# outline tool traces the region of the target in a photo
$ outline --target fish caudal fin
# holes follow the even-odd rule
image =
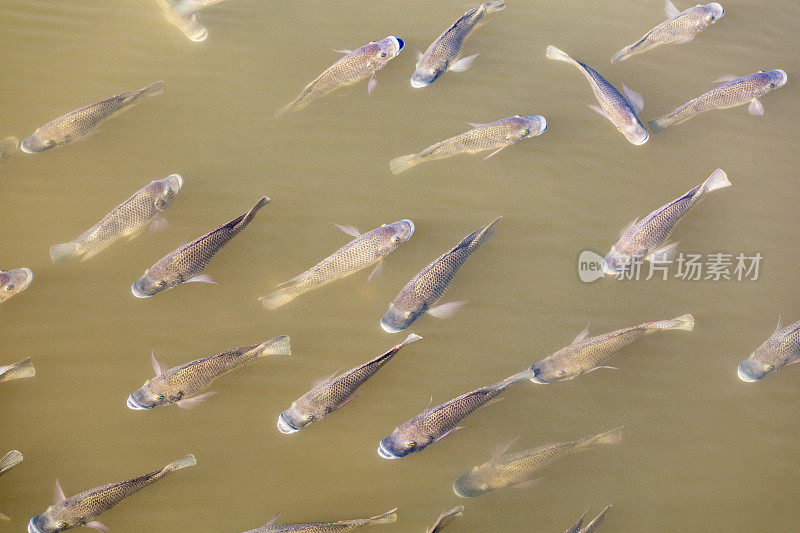
[[[397,507],[385,513],[374,517],[369,519],[370,525],[389,524],[397,522]]]
[[[705,181],[698,192],[698,196],[715,190],[732,186],[725,172],[721,169],[716,169]]]
[[[491,13],[503,10],[506,6],[504,0],[492,0],[485,3],[484,5],[486,9],[487,13]]]
[[[674,319],[658,321],[649,323],[646,326],[647,332],[663,330],[681,330],[692,331],[694,327],[694,317],[690,314],[685,314]]]
[[[161,474],[164,475],[168,474],[177,470],[197,465],[196,464],[196,460],[193,454],[189,454],[167,465],[162,469]]]
[[[549,59],[567,62],[575,64],[575,60],[563,51],[552,45],[548,45],[546,49],[546,57]]]
[[[23,457],[22,453],[16,450],[10,450],[0,461],[0,474],[18,465],[23,462]]]
[[[395,175],[397,175],[407,170],[416,165],[420,162],[420,157],[416,154],[411,154],[392,159],[389,164],[391,172]]]
[[[290,294],[289,287],[284,287],[265,296],[260,297],[259,299],[262,303],[263,307],[269,310],[274,310],[286,304],[295,298],[296,294]]]
[[[35,377],[35,369],[30,357],[8,366],[0,366],[0,376],[7,373],[11,379],[17,379]]]
[[[293,110],[294,108],[294,102],[292,102],[280,108],[274,113],[274,118],[278,118]]]
[[[622,443],[622,426],[609,431],[584,439],[580,446],[584,447],[588,447],[596,445],[618,445]]]
[[[468,245],[471,248],[476,248],[482,244],[492,236],[494,231],[494,227],[498,221],[502,219],[502,216],[497,218],[485,227],[471,234],[472,238]]]
[[[79,247],[77,243],[73,242],[51,245],[50,252],[51,260],[54,262],[79,255]]]
[[[244,227],[251,222],[257,212],[269,202],[270,198],[266,196],[262,196],[259,200],[244,216],[239,225],[240,227]]]
[[[156,81],[141,90],[141,96],[143,97],[156,96],[162,94],[164,91],[164,81]]]
[[[661,132],[670,125],[669,117],[665,116],[653,120],[648,123],[649,128],[652,133],[657,134]]]
[[[287,335],[282,335],[265,342],[259,346],[260,350],[259,357],[262,357],[270,355],[291,355],[290,339]]]

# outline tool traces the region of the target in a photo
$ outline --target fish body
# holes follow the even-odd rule
[[[623,230],[619,239],[602,261],[602,269],[605,274],[615,276],[630,268],[636,261],[651,259],[655,261],[672,253],[678,243],[664,246],[678,222],[708,193],[731,185],[725,172],[717,168],[703,183],[691,189],[681,196],[652,212],[641,220],[637,220]]]
[[[260,358],[272,355],[290,355],[290,339],[286,336],[279,336],[260,344],[240,347],[218,354],[195,360],[167,370],[163,369],[162,365],[152,358],[155,377],[147,380],[141,388],[133,392],[127,400],[127,406],[134,410],[147,410],[155,407],[176,403],[182,407],[193,407],[213,393],[203,393],[219,377]]]
[[[607,432],[569,442],[551,444],[519,452],[499,456],[463,474],[454,482],[453,489],[458,496],[466,498],[475,497],[511,486],[519,486],[531,482],[543,468],[573,453],[587,449],[597,445],[616,445],[622,442],[622,428],[616,428]]]
[[[291,524],[276,524],[278,516],[277,514],[266,524],[262,527],[249,531],[245,533],[267,533],[290,532],[323,533],[331,533],[349,530],[365,526],[389,524],[396,522],[397,518],[396,508],[381,515],[366,519],[345,520],[334,522],[301,523]]]
[[[8,137],[0,141],[0,164],[4,163],[5,161],[19,149],[19,141],[16,137]]]
[[[575,378],[579,375],[604,367],[601,365],[623,348],[639,340],[650,333],[665,330],[681,330],[692,331],[694,326],[694,317],[690,314],[686,314],[674,319],[643,323],[639,325],[614,331],[594,337],[588,337],[588,327],[581,332],[570,345],[534,364],[529,368],[533,373],[532,382],[543,384]]]
[[[162,468],[144,475],[126,480],[101,486],[68,498],[65,497],[60,485],[56,481],[56,490],[55,501],[46,511],[32,518],[28,525],[28,533],[53,533],[70,529],[81,526],[91,527],[103,531],[107,531],[107,526],[95,520],[99,515],[108,510],[128,497],[177,470],[196,465],[196,460],[191,454],[169,464]]]
[[[608,505],[602,512],[589,523],[585,526],[583,526],[579,529],[579,533],[592,533],[601,527],[605,521],[605,516],[612,506],[613,505]]]
[[[415,88],[425,87],[431,84],[448,70],[461,71],[468,69],[472,64],[477,54],[459,60],[465,40],[484,18],[488,14],[505,9],[505,2],[501,0],[493,0],[481,4],[471,9],[465,13],[436,39],[418,59],[415,71],[410,80],[411,86]]]
[[[33,279],[33,274],[31,270],[27,268],[18,268],[6,271],[0,270],[0,303],[2,303],[19,293],[25,290],[29,286]]]
[[[9,366],[0,366],[0,383],[17,379],[34,377],[35,373],[35,369],[30,357],[26,358]]]
[[[441,514],[434,525],[429,531],[429,533],[438,533],[455,520],[463,516],[463,506],[457,506],[445,511]]]
[[[16,450],[11,450],[4,455],[0,460],[0,475],[1,475],[23,462],[23,457],[22,453]]]
[[[387,459],[397,459],[418,451],[443,438],[453,431],[458,429],[457,424],[477,409],[489,403],[510,386],[519,381],[532,378],[533,374],[530,370],[526,370],[497,383],[474,390],[444,403],[427,409],[401,425],[379,443],[378,453],[381,457]]]
[[[643,108],[644,104],[641,95],[623,86],[625,96],[593,69],[587,65],[574,59],[554,46],[549,45],[546,50],[546,56],[550,59],[566,62],[575,66],[587,79],[600,106],[588,106],[612,122],[631,144],[640,145],[646,143],[649,138],[649,134],[639,118],[638,114]]]
[[[800,361],[800,321],[796,322],[785,327],[781,325],[779,320],[778,326],[773,334],[746,359],[738,366],[738,377],[745,382],[756,382],[768,374],[775,372],[786,366]]]
[[[109,246],[119,238],[135,235],[145,226],[156,221],[159,216],[170,204],[182,187],[183,179],[177,174],[173,174],[163,179],[153,181],[135,193],[131,197],[108,213],[102,220],[82,234],[69,242],[55,245],[50,248],[51,258],[54,262],[66,258],[82,256],[86,260]]]
[[[382,328],[389,333],[395,333],[407,328],[426,312],[442,317],[447,316],[456,303],[444,304],[435,308],[433,304],[442,297],[452,280],[468,258],[491,234],[495,225],[502,217],[499,217],[487,226],[479,229],[467,236],[456,246],[432,262],[407,283],[390,305],[388,310],[380,322]]]
[[[670,0],[667,0],[666,5],[667,20],[661,23],[649,31],[636,42],[622,49],[613,56],[612,62],[620,62],[634,55],[647,51],[664,44],[683,43],[691,41],[696,35],[721,18],[724,14],[724,8],[718,3],[713,3],[692,7],[680,12]]]
[[[246,213],[189,243],[183,245],[164,257],[148,269],[141,278],[134,282],[131,288],[133,295],[139,298],[145,298],[175,287],[181,283],[196,281],[214,283],[207,277],[199,274],[218,251],[248,225],[258,211],[269,202],[269,198],[264,196]]]
[[[403,40],[392,35],[380,41],[374,41],[353,51],[348,50],[344,51],[345,55],[306,86],[295,99],[277,112],[275,116],[280,116],[289,111],[297,111],[303,108],[311,102],[336,90],[356,83],[368,77],[372,77],[368,86],[368,90],[370,94],[376,84],[375,73],[381,69],[403,49],[405,44]]]
[[[525,116],[517,115],[485,124],[481,124],[466,132],[430,146],[418,154],[412,154],[395,158],[390,163],[390,170],[396,175],[422,162],[447,158],[455,155],[467,153],[471,154],[489,150],[494,150],[487,158],[495,154],[504,148],[525,139],[542,134],[548,128],[544,116]]]
[[[788,76],[784,70],[778,69],[767,71],[763,71],[730,80],[679,107],[667,115],[661,117],[648,122],[653,133],[658,133],[667,127],[687,121],[702,113],[712,110],[731,108],[749,103],[748,112],[754,115],[760,115],[764,113],[764,109],[759,99],[770,92],[785,85],[788,80]]]
[[[379,271],[384,257],[410,238],[414,234],[415,227],[412,221],[406,219],[389,224],[385,224],[380,227],[361,234],[354,228],[340,227],[356,238],[339,249],[310,269],[285,283],[281,289],[261,298],[263,305],[268,309],[273,310],[287,303],[300,295],[352,274],[377,263],[376,268],[371,277]]]
[[[42,152],[46,150],[82,140],[94,134],[102,122],[119,113],[126,110],[146,97],[163,94],[165,84],[161,81],[157,81],[140,90],[126,92],[67,113],[40,127],[30,136],[23,140],[20,146],[21,150],[27,153]]]

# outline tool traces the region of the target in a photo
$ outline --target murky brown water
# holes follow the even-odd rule
[[[800,442],[798,368],[790,367],[753,385],[738,381],[735,366],[771,333],[780,314],[786,322],[798,320],[797,148],[800,3],[789,1],[725,1],[726,16],[688,45],[663,47],[612,66],[609,57],[662,19],[660,2],[513,1],[469,39],[464,53],[482,53],[469,72],[448,74],[424,91],[408,86],[416,57],[470,2],[270,2],[231,0],[201,14],[210,34],[206,42],[193,44],[163,19],[153,1],[1,1],[0,135],[27,136],[38,126],[73,108],[162,79],[167,92],[108,123],[91,140],[41,154],[16,156],[0,168],[2,188],[2,268],[31,267],[37,278],[28,290],[2,306],[1,365],[32,355],[37,377],[1,385],[0,452],[19,448],[26,462],[0,479],[0,510],[14,519],[0,529],[23,531],[28,519],[48,507],[56,476],[68,495],[154,469],[191,451],[199,464],[133,497],[101,518],[114,531],[245,531],[266,522],[279,509],[285,522],[365,517],[399,506],[398,531],[424,531],[442,510],[463,503],[466,516],[447,531],[563,531],[589,506],[593,515],[612,502],[607,531],[787,531],[797,528]],[[613,360],[619,371],[602,370],[559,385],[519,384],[500,403],[474,413],[457,433],[404,461],[384,461],[375,454],[378,441],[433,400],[438,403],[509,375],[569,343],[588,321],[593,334],[688,312],[696,316],[695,332],[655,335]],[[468,262],[445,297],[470,303],[449,322],[425,317],[410,329],[425,338],[397,355],[343,410],[293,436],[279,434],[275,418],[319,378],[367,361],[402,338],[383,333],[377,322],[403,284],[433,258],[500,214],[496,236]],[[734,187],[715,193],[682,222],[674,235],[683,252],[763,254],[758,281],[580,282],[576,257],[585,249],[606,252],[623,226],[699,183],[717,166],[726,170]],[[554,44],[592,65],[619,87],[623,82],[645,95],[644,120],[652,119],[707,90],[719,76],[781,67],[790,74],[789,85],[764,98],[765,117],[753,118],[742,108],[710,113],[634,147],[583,104],[594,102],[585,80],[571,67],[545,59],[545,45]],[[150,349],[169,366],[280,334],[291,335],[294,355],[239,370],[214,384],[218,394],[193,412],[171,407],[138,413],[125,408],[125,397],[151,375]],[[264,311],[256,299],[348,241],[329,221],[369,228],[403,218],[414,220],[417,234],[388,258],[384,276],[364,290],[367,271],[304,296],[275,312]],[[624,424],[625,442],[618,448],[593,450],[551,468],[537,486],[462,501],[451,490],[452,481],[465,470],[488,459],[493,448],[519,436],[515,449],[588,435]],[[50,263],[48,246],[77,236],[141,186],[176,171],[187,181],[167,214],[169,229],[116,244],[88,262]],[[206,269],[220,285],[187,285],[147,300],[134,299],[128,287],[148,266],[180,244],[244,212],[264,193],[273,201]],[[396,178],[389,173],[388,160],[466,130],[465,122],[486,122],[519,113],[546,115],[550,130],[482,162],[479,156],[465,156],[420,166]],[[382,71],[371,98],[364,83],[341,91],[283,120],[272,113],[339,56],[330,49],[351,48],[393,34],[405,38],[408,48]]]

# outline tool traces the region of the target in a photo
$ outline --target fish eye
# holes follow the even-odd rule
[[[401,239],[397,236],[393,236],[395,237],[392,237],[391,241],[393,244],[398,242]]]
[[[312,421],[314,418],[314,416],[312,415],[307,415],[305,418],[306,421]]]
[[[65,522],[61,522],[57,524],[57,528],[59,529],[63,529],[67,528],[68,524]]]
[[[774,367],[773,365],[769,364],[767,365],[765,366],[767,367],[765,367],[767,371],[771,371]]]
[[[490,486],[487,484],[482,484],[480,487],[480,488],[482,491],[486,491],[489,490]]]
[[[404,313],[406,317],[411,317],[412,315],[412,311],[407,311]]]
[[[379,57],[381,58],[385,58],[387,56],[386,52],[380,52]]]
[[[409,448],[413,448],[418,444],[414,441],[410,441],[406,443],[406,446]]]
[[[166,285],[166,281],[163,281],[163,280],[158,283],[159,288],[160,287],[164,287]]]
[[[156,400],[158,401],[162,401],[164,399],[164,395],[163,395],[160,394],[156,396]]]
[[[768,86],[768,88],[772,89],[773,87],[774,89],[775,85],[774,83],[770,83]]]
[[[7,285],[3,287],[3,290],[7,291],[7,292],[12,290],[13,289],[13,285]]]
[[[525,136],[529,135],[530,131],[530,130],[526,128],[527,129],[522,130],[521,134],[524,136]]]
[[[566,371],[564,370],[560,370],[562,371],[559,371],[558,375],[560,376],[564,376],[566,375]]]
[[[710,22],[714,20],[714,16],[710,14],[708,16],[707,14],[706,21],[709,22]]]

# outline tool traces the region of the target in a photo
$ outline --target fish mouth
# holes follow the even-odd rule
[[[540,127],[537,133],[537,135],[544,133],[547,129],[548,125],[546,119],[542,116],[538,116],[540,123]]]
[[[410,81],[411,86],[414,88],[422,88],[428,86],[432,82],[430,82],[412,77]]]
[[[621,272],[609,266],[605,259],[601,261],[601,266],[602,272],[606,275],[613,276],[617,276]]]
[[[294,433],[299,431],[299,429],[295,427],[287,421],[283,413],[281,413],[278,418],[277,426],[281,433],[285,434],[289,434]]]
[[[784,70],[780,69],[776,69],[777,74],[778,73],[782,76],[782,80],[780,84],[780,86],[782,86],[786,84],[788,80],[788,76],[786,72]]]
[[[629,142],[631,142],[631,144],[639,146],[644,144],[648,141],[649,137],[649,132],[645,131],[645,136],[641,139],[633,140],[629,139]]]
[[[147,298],[153,295],[147,294],[141,291],[136,287],[137,283],[136,281],[131,287],[131,291],[134,296],[138,298]]]
[[[719,19],[720,18],[725,14],[725,11],[724,7],[720,4],[715,2],[709,4],[709,7],[714,10],[717,14],[715,18],[715,20]]]
[[[414,235],[415,230],[415,226],[413,222],[409,219],[403,219],[402,221],[406,223],[409,227],[409,233],[408,238],[409,238]]]
[[[183,188],[182,187],[184,183],[183,177],[178,174],[172,174],[167,178],[170,179],[174,179],[177,183],[177,189]]]
[[[30,147],[29,144],[31,137],[27,137],[29,138],[24,139],[20,145],[20,150],[26,153],[32,154],[33,153],[39,152],[42,150],[37,150]]]
[[[377,451],[379,456],[385,459],[398,459],[402,457],[389,450],[384,444],[382,440]]]
[[[379,322],[383,330],[388,333],[397,333],[403,330],[405,328],[399,328],[390,324],[383,319]]]
[[[540,378],[536,376],[534,376],[528,379],[533,383],[542,384],[548,384],[548,382],[543,380]]]
[[[404,48],[405,44],[404,40],[400,38],[393,36],[389,36],[389,39],[396,45],[397,53],[398,53]]]
[[[127,400],[126,403],[128,408],[134,410],[149,410],[150,408],[144,406],[138,402],[133,398],[133,395],[130,395]]]
[[[29,521],[27,529],[29,533],[46,533],[39,529],[38,527],[35,523],[34,521],[36,517],[34,517]]]
[[[740,364],[737,369],[739,379],[745,382],[755,382],[760,379],[753,376],[743,369],[742,364]]]
[[[456,495],[462,498],[473,498],[479,495],[474,493],[463,490],[459,485],[457,480],[453,485],[453,490]]]
[[[33,280],[34,276],[33,272],[28,268],[22,268],[18,270],[20,270],[25,273],[26,277],[25,281],[23,282],[24,284],[20,291],[27,289]]]

